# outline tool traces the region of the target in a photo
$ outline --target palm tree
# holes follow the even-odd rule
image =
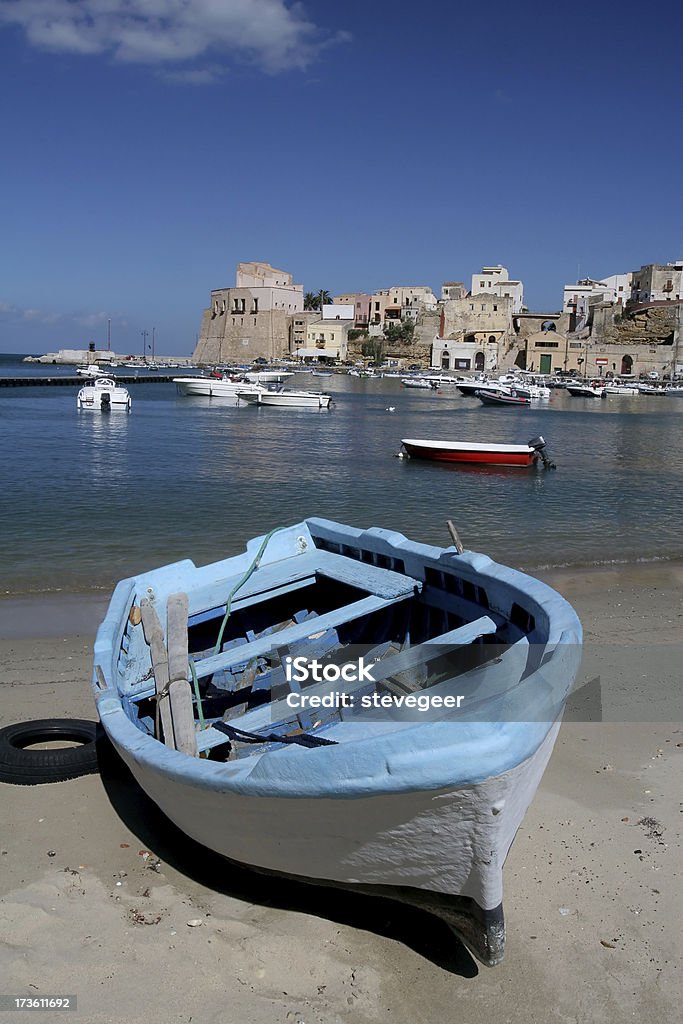
[[[332,298],[328,290],[321,290],[317,292],[306,292],[304,296],[304,310],[321,310],[323,305],[331,303]]]

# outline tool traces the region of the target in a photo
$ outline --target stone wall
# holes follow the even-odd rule
[[[235,293],[236,289],[226,290],[225,295],[220,291],[212,291],[212,305],[203,312],[198,342],[193,355],[193,361],[202,364],[217,364],[229,362],[248,363],[259,357],[269,360],[277,360],[288,356],[290,348],[290,334],[292,315],[287,309],[260,310],[256,313],[250,312],[252,305],[247,297],[244,314],[231,312],[228,292]],[[240,293],[248,294],[248,289],[240,289]],[[223,297],[226,301],[224,309]]]
[[[592,307],[591,341],[604,344],[629,345],[648,345],[671,341],[676,324],[677,312],[677,302],[664,306],[660,305],[624,313],[620,304],[603,304]]]

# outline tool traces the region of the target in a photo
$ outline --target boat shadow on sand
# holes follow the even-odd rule
[[[195,842],[173,824],[143,791],[107,739],[103,734],[98,742],[100,776],[106,794],[118,816],[143,845],[175,870],[208,889],[242,901],[276,909],[308,914],[400,942],[445,971],[467,978],[475,978],[480,970],[474,959],[445,923],[428,912],[398,902],[389,898],[357,893],[347,888],[322,885],[266,871],[260,871],[228,859]]]

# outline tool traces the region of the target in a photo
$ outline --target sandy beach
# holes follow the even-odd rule
[[[511,850],[505,870],[506,962],[491,970],[479,967],[441,924],[424,913],[388,902],[270,878],[227,864],[177,833],[113,760],[99,774],[59,784],[24,787],[2,784],[0,963],[3,991],[23,995],[76,994],[79,1010],[64,1019],[92,1022],[248,1022],[274,1024],[394,1021],[398,1024],[489,1021],[495,1024],[617,1024],[630,1019],[672,1024],[680,1020],[683,994],[681,853],[683,730],[679,690],[683,612],[683,565],[666,562],[590,570],[559,570],[540,574],[573,602],[583,622],[587,651],[579,682],[590,684],[571,706],[542,784]],[[100,595],[90,605],[71,598],[7,600],[0,606],[0,725],[40,717],[95,717],[89,683],[94,632],[105,602]],[[35,1011],[31,1020],[54,1021],[55,1013]],[[0,1020],[18,1021],[18,1014],[0,1013]]]

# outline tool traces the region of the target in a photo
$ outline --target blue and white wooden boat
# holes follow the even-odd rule
[[[505,942],[501,876],[506,856],[548,761],[580,659],[581,625],[569,603],[543,583],[474,552],[424,545],[383,529],[360,530],[312,517],[249,542],[244,553],[201,568],[185,560],[119,582],[96,638],[93,686],[101,724],[140,785],[176,825],[195,840],[229,858],[272,872],[398,899],[429,910],[443,918],[482,962],[491,966],[501,961]],[[353,665],[360,649],[371,666],[372,682],[288,681],[288,658],[302,657],[304,664]],[[422,709],[409,709],[410,698],[424,698]],[[382,705],[379,710],[363,708],[363,697]]]

